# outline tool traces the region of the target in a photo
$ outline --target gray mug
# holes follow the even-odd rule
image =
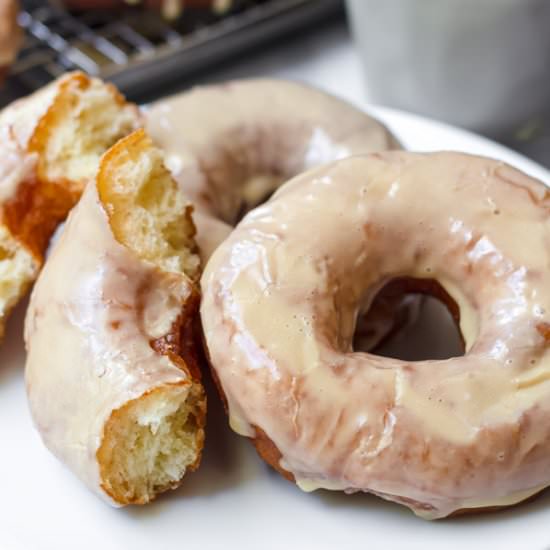
[[[348,16],[365,71],[368,99],[374,102],[414,112],[494,136],[506,135],[531,119],[550,110],[550,0],[347,0]]]

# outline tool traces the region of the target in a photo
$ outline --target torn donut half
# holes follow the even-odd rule
[[[89,184],[70,217],[33,289],[25,325],[27,394],[33,419],[46,446],[95,492],[115,505],[145,504],[164,491],[178,486],[186,472],[198,467],[203,446],[206,400],[198,367],[197,352],[199,341],[193,337],[199,302],[198,280],[200,264],[194,239],[195,229],[191,216],[192,208],[163,164],[161,151],[155,148],[143,130],[138,130],[112,147],[102,158],[95,183]]]
[[[137,106],[127,102],[114,86],[78,72],[68,74],[28,97],[15,102],[0,112],[0,338],[10,312],[24,295],[38,274],[44,259],[44,254],[53,232],[79,198],[87,182],[93,179],[102,154],[117,141],[141,126],[141,116]]]

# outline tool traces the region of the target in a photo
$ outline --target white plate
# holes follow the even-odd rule
[[[352,549],[405,548],[409,550],[497,548],[501,550],[518,549],[550,550],[550,494],[546,493],[534,502],[497,514],[476,516],[429,523],[417,518],[406,509],[367,495],[347,495],[322,491],[307,495],[268,469],[246,442],[230,432],[216,398],[211,397],[206,448],[202,468],[187,478],[181,488],[144,508],[111,509],[92,494],[62,465],[45,450],[32,426],[26,404],[23,379],[24,354],[21,334],[24,308],[20,307],[9,325],[6,341],[0,352],[0,473],[2,477],[0,513],[0,549],[5,550],[121,550],[162,550],[170,548],[211,549]],[[408,148],[419,150],[454,149],[477,153],[505,160],[550,184],[550,174],[545,169],[502,147],[474,135],[411,115],[378,108],[375,112],[385,121]],[[64,342],[52,342],[51,346],[62,346]]]

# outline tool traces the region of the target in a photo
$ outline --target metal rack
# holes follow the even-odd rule
[[[152,90],[177,79],[186,78],[194,72],[281,35],[328,18],[342,11],[342,0],[236,0],[232,9],[223,15],[219,15],[208,9],[186,9],[177,20],[169,22],[153,11],[130,7],[116,11],[89,11],[82,13],[70,12],[57,5],[37,0],[23,0],[19,22],[26,32],[26,41],[0,92],[0,106],[5,104],[42,86],[67,70],[80,69],[113,82],[132,99],[138,99]]]

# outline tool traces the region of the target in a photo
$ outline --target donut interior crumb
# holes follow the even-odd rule
[[[192,208],[164,165],[162,152],[153,146],[150,138],[143,133],[138,132],[126,139],[126,148],[118,153],[120,157],[105,176],[111,181],[111,185],[100,187],[100,195],[109,210],[111,225],[117,240],[130,247],[142,258],[155,263],[163,270],[171,272],[183,272],[194,281],[199,277],[200,262],[194,239],[196,231],[191,215]]]
[[[139,113],[134,105],[126,103],[124,97],[112,86],[104,83],[98,79],[91,79],[77,73],[74,77],[61,84],[61,93],[40,124],[30,145],[31,149],[40,153],[39,172],[43,178],[49,181],[68,181],[77,183],[77,191],[82,191],[81,185],[94,177],[102,154],[123,137],[131,133],[139,124]]]
[[[36,277],[39,268],[38,264],[31,254],[16,241],[5,227],[0,224],[0,319],[4,318],[15,305],[21,296],[27,291],[28,281],[32,280]],[[3,335],[4,327],[4,323],[0,323],[0,339]]]
[[[114,411],[105,427],[103,441],[98,452],[103,487],[119,503],[143,504],[153,499],[156,494],[176,486],[188,469],[194,469],[198,464],[203,443],[205,399],[201,384],[190,377],[178,384],[165,384]],[[161,271],[180,272],[195,280],[199,273],[199,261],[193,238],[195,231],[187,201],[163,164],[162,153],[153,146],[151,141],[141,129],[120,142],[105,155],[98,174],[98,191],[109,217],[110,224],[116,239],[139,256],[155,264]],[[181,349],[182,336],[178,325],[170,336],[172,342],[179,342],[174,349]],[[182,367],[174,353],[156,351],[164,354],[178,366]]]
[[[159,493],[176,486],[189,468],[194,466],[200,453],[203,440],[196,435],[202,430],[200,418],[202,393],[196,385],[177,386],[164,386],[155,391],[130,402],[113,414],[106,428],[102,445],[97,457],[102,467],[103,488],[120,503],[144,504],[150,501]]]

